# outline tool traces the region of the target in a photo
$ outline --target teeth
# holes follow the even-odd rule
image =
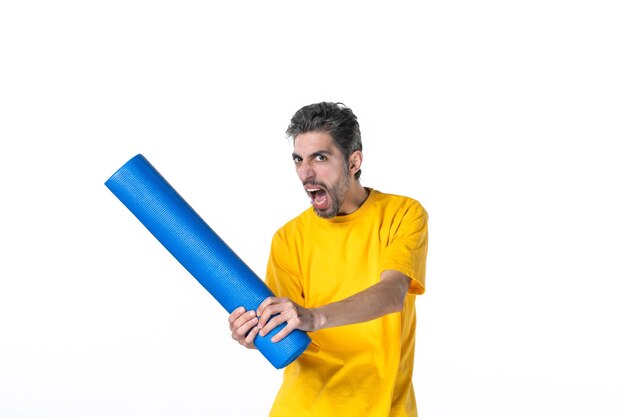
[[[317,188],[313,189],[307,189],[308,192],[316,192],[320,190],[320,188]]]

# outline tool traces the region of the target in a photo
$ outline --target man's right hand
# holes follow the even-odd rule
[[[258,325],[258,319],[255,311],[245,311],[245,307],[240,307],[231,313],[228,319],[232,334],[232,338],[245,347],[251,349],[255,349],[253,341],[259,331]]]

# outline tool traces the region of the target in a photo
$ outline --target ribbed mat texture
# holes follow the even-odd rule
[[[273,295],[271,291],[265,284],[204,221],[149,162],[143,155],[138,154],[121,167],[105,184],[110,190],[226,310],[229,314],[241,305],[248,310],[255,310],[264,299]],[[305,332],[296,330],[278,343],[271,343],[271,337],[283,328],[283,324],[264,337],[257,336],[254,342],[256,347],[269,361],[277,369],[285,367],[299,356],[308,346],[311,340]],[[223,326],[228,326],[225,318]]]

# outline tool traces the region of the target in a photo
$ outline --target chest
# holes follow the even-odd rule
[[[380,269],[381,261],[385,248],[389,245],[390,233],[389,228],[384,228],[377,224],[373,224],[368,227],[352,227],[347,225],[329,230],[313,230],[303,242],[299,268],[307,307],[313,307],[344,299],[373,285],[380,281]]]

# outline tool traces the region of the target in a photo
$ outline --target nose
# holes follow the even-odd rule
[[[302,183],[305,183],[309,181],[313,181],[315,178],[315,172],[311,164],[307,161],[303,161],[296,167],[297,174]]]

